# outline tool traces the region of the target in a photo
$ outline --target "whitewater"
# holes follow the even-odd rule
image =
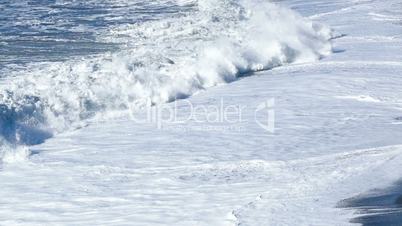
[[[146,3],[139,1],[23,1],[19,3],[0,1],[4,24],[0,26],[0,201],[0,225],[85,225],[89,224],[110,225],[347,225],[354,216],[354,210],[337,208],[340,201],[376,188],[388,186],[400,178],[401,149],[401,78],[402,69],[401,2],[396,0],[382,1],[326,1],[198,0],[163,0]],[[244,109],[238,120],[202,121],[203,113],[193,109],[221,105]],[[177,110],[183,119],[191,113],[196,115],[180,122],[165,120],[164,124],[138,123],[137,119],[159,108]],[[275,129],[265,125],[266,116],[257,114],[267,106],[271,117],[275,114]]]
[[[84,58],[57,62],[31,64],[22,70],[8,70],[2,90],[3,113],[2,134],[6,142],[20,144],[35,144],[57,132],[72,128],[82,127],[87,119],[111,117],[124,111],[132,112],[141,107],[168,102],[186,97],[206,88],[233,81],[248,73],[267,69],[294,62],[307,62],[316,60],[330,53],[331,47],[328,41],[330,37],[330,29],[305,19],[285,8],[269,3],[257,1],[213,1],[206,0],[198,2],[160,2],[161,7],[168,4],[175,6],[192,5],[194,9],[176,16],[149,20],[141,20],[135,23],[109,27],[96,39],[102,39],[102,43],[117,43],[126,45],[121,50]]]

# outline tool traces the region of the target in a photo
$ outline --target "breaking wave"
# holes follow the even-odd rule
[[[191,95],[202,89],[233,81],[245,74],[268,69],[290,63],[298,63],[315,61],[331,52],[330,38],[332,34],[327,27],[313,22],[288,9],[275,4],[257,0],[203,0],[195,1],[177,0],[177,4],[194,4],[194,10],[183,15],[112,27],[106,32],[99,35],[98,40],[118,43],[125,47],[117,52],[60,62],[34,64],[23,70],[11,71],[1,86],[0,97],[0,135],[6,143],[31,145],[40,143],[54,134],[70,128],[77,128],[90,119],[109,117],[117,112],[122,113],[131,112],[144,106],[168,102]]]

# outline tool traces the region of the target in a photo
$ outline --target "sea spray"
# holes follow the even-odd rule
[[[9,143],[0,138],[0,163],[14,163],[26,161],[29,156],[31,153],[28,147],[24,146],[19,146],[12,144]]]

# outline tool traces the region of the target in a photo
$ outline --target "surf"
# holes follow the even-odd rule
[[[107,120],[124,115],[144,107],[165,103],[190,96],[200,91],[218,85],[232,82],[247,74],[293,63],[314,62],[331,53],[331,30],[327,27],[303,17],[291,10],[277,4],[256,0],[211,0],[185,1],[181,0],[176,3],[194,5],[193,10],[172,16],[112,26],[98,35],[97,39],[102,42],[117,43],[122,47],[119,51],[72,59],[67,61],[34,63],[23,69],[10,71],[0,88],[0,135],[6,142],[16,145],[31,145],[41,143],[55,134],[71,129],[79,128],[94,120]]]

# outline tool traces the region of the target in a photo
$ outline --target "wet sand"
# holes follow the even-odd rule
[[[379,189],[373,190],[363,195],[344,200],[339,203],[339,207],[344,208],[356,208],[356,218],[354,218],[349,222],[355,223],[359,223],[365,226],[402,226],[402,181],[399,182],[390,187],[386,189]]]

